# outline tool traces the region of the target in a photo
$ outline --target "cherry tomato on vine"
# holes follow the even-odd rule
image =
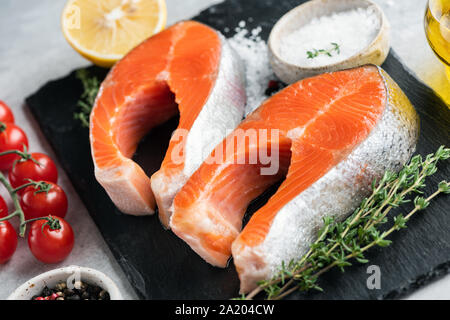
[[[0,195],[0,219],[6,217],[8,214],[8,207],[4,199]]]
[[[32,153],[30,154],[26,154],[26,157],[16,162],[11,169],[9,173],[9,180],[13,188],[16,188],[29,182],[27,179],[30,179],[36,181],[47,181],[56,183],[58,178],[58,174],[56,165],[50,157],[44,154],[40,153]]]
[[[14,123],[15,121],[13,114],[11,110],[8,105],[4,102],[0,100],[0,121],[3,122],[7,122]]]
[[[11,224],[7,221],[2,221],[4,222],[0,222],[0,264],[6,263],[12,256],[16,250],[17,246],[17,234],[15,230]]]
[[[74,234],[72,228],[66,221],[61,218],[56,218],[49,216],[47,220],[36,220],[31,226],[28,238],[28,245],[33,255],[40,261],[44,263],[57,263],[62,261],[69,255],[73,248],[74,242]]]
[[[24,151],[25,148],[28,148],[28,140],[26,135],[21,128],[12,123],[6,123],[0,122],[0,153],[8,151],[15,150]],[[13,164],[15,160],[20,159],[20,156],[16,154],[9,154],[0,156],[0,171],[9,170]]]
[[[46,216],[50,215],[63,218],[67,215],[68,203],[67,196],[61,187],[51,182],[46,181],[37,183],[40,187],[34,185],[26,187],[20,197],[20,204],[27,220]]]

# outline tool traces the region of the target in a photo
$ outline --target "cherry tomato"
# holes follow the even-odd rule
[[[63,218],[67,215],[68,203],[67,196],[61,187],[51,182],[44,182],[46,190],[43,190],[34,186],[29,186],[25,188],[20,198],[20,204],[27,220],[46,216],[50,215]]]
[[[13,114],[11,110],[8,105],[4,102],[0,100],[0,121],[3,122],[7,122],[14,123],[15,121]]]
[[[15,150],[23,151],[25,147],[28,148],[28,140],[26,135],[21,128],[12,123],[4,123],[0,122],[0,152]],[[9,170],[13,164],[15,160],[20,159],[20,156],[15,154],[9,154],[7,155],[0,156],[0,171]]]
[[[56,183],[58,178],[57,168],[52,159],[46,155],[41,153],[31,153],[31,159],[23,160],[25,159],[20,160],[14,164],[9,173],[9,180],[13,188],[16,188],[20,186],[29,182],[27,179],[30,179],[36,181],[47,181]]]
[[[46,220],[38,220],[32,223],[28,237],[28,245],[33,255],[40,261],[44,263],[57,263],[62,261],[69,255],[73,248],[74,242],[74,234],[72,228],[66,221],[61,218],[57,218],[49,217],[50,219],[57,220],[60,227],[59,229],[54,229],[54,223]]]
[[[4,222],[0,222],[0,264],[6,263],[12,256],[16,250],[17,246],[17,234],[15,230],[11,224],[7,221],[2,221]]]
[[[4,199],[0,195],[0,219],[6,217],[8,214],[8,207]]]

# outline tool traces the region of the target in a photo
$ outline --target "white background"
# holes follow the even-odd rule
[[[53,153],[34,120],[24,106],[24,99],[49,80],[64,76],[74,69],[91,64],[76,54],[66,42],[60,30],[60,16],[65,0],[0,0],[0,99],[6,101],[13,109],[17,122],[26,132],[29,138],[31,150],[44,152],[54,157]],[[125,298],[133,299],[137,297],[85,209],[64,173],[60,168],[60,183],[69,195],[70,206],[67,218],[72,225],[76,234],[76,245],[70,257],[60,265],[44,265],[36,261],[29,252],[26,241],[20,241],[18,250],[10,262],[0,267],[0,299],[4,299],[19,285],[38,274],[56,267],[74,264],[94,268],[106,273],[117,283]],[[385,11],[392,25],[392,45],[406,65],[422,79],[430,79],[431,75],[436,82],[444,76],[443,68],[427,45],[423,30],[423,17],[427,0],[375,0]],[[168,25],[178,20],[189,18],[210,5],[220,2],[220,0],[167,0],[168,10]],[[411,295],[410,298],[429,299],[450,299],[450,275]]]

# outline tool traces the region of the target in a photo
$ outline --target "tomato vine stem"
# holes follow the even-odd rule
[[[16,160],[17,161],[22,161],[31,160],[38,165],[41,166],[41,165],[37,160],[32,157],[31,153],[29,153],[26,146],[24,144],[24,149],[23,151],[17,150],[10,150],[3,152],[0,153],[0,157],[6,155],[15,154],[20,156],[20,159]],[[0,131],[1,129],[1,121],[0,123]]]
[[[6,217],[2,219],[0,219],[0,221],[3,221],[8,220],[16,216],[18,216],[20,220],[19,235],[24,238],[26,230],[25,216],[20,204],[19,199],[15,190],[11,185],[3,173],[0,172],[0,183],[2,183],[5,187],[10,195],[14,205],[15,209],[13,213]]]
[[[42,225],[42,231],[47,224],[51,230],[57,230],[61,229],[61,225],[59,219],[50,215],[46,217],[40,217],[27,220],[21,223],[27,225],[25,224],[32,222],[40,220],[46,220],[46,223]]]

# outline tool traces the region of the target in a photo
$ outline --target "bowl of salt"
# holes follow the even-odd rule
[[[390,44],[390,25],[385,15],[378,5],[368,0],[314,0],[305,3],[293,9],[286,14],[276,23],[271,32],[268,43],[272,68],[280,80],[290,84],[302,79],[323,73],[351,68],[367,64],[381,65],[385,60],[389,52]]]

